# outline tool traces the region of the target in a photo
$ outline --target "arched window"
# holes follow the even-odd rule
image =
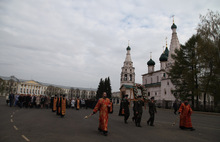
[[[130,81],[132,81],[132,75],[130,73]]]
[[[124,77],[124,81],[127,81],[127,74],[125,74]]]

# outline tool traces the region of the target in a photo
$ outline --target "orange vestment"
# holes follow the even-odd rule
[[[179,109],[180,115],[180,122],[179,124],[180,128],[192,128],[192,124],[191,119],[192,110],[189,104],[187,105],[186,105],[183,103],[182,103]]]
[[[80,101],[81,100],[77,99],[76,104],[76,108],[79,109],[80,109]]]
[[[108,120],[108,115],[109,111],[112,111],[112,106],[110,101],[107,97],[106,99],[100,98],[95,107],[93,111],[93,112],[97,113],[95,112],[99,111],[99,129],[103,130],[101,131],[106,131],[107,133],[108,128],[107,130]]]
[[[63,115],[64,117],[66,110],[66,98],[61,98],[61,115]]]
[[[56,107],[57,103],[57,98],[56,96],[53,100],[53,111],[56,111],[57,109],[57,105]]]

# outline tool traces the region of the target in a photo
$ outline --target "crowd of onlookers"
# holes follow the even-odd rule
[[[52,108],[53,102],[53,98],[55,97],[52,97],[44,95],[38,95],[20,94],[16,94],[10,93],[9,96],[6,96],[6,102],[8,106],[13,107],[11,106],[18,107],[23,108],[21,107],[28,108]],[[95,100],[84,99],[80,99],[80,107],[83,108],[94,108],[95,105],[97,101]],[[72,98],[73,99],[69,98],[66,103],[66,108],[75,108],[76,104],[76,99]]]

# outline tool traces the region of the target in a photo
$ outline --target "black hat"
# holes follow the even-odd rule
[[[65,97],[65,94],[63,94],[63,97]]]
[[[155,98],[153,97],[151,97],[151,100]]]

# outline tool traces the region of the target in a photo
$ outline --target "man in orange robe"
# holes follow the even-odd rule
[[[76,104],[75,103],[76,109],[77,110],[81,109],[80,108],[81,102],[79,98],[80,97],[77,97]]]
[[[53,100],[53,107],[52,111],[55,112],[57,109],[57,105],[56,107],[57,103],[57,96],[56,94]]]
[[[60,115],[60,110],[61,106],[60,103],[61,97],[62,96],[58,97],[57,102],[57,115]]]
[[[66,110],[66,99],[64,94],[62,98],[61,96],[60,104],[61,108],[61,117],[64,117]]]
[[[99,112],[99,125],[98,129],[101,133],[102,131],[104,135],[107,136],[108,130],[107,128],[108,124],[108,115],[109,111],[111,114],[112,110],[112,104],[108,98],[107,99],[107,95],[106,92],[103,92],[103,98],[100,98],[97,103],[94,109],[93,110],[93,114],[95,114],[98,110]]]
[[[182,129],[190,129],[192,131],[196,130],[192,127],[191,117],[192,111],[192,110],[189,104],[188,105],[188,101],[184,101],[186,102],[182,103],[179,109],[180,116],[180,120],[179,127]]]

